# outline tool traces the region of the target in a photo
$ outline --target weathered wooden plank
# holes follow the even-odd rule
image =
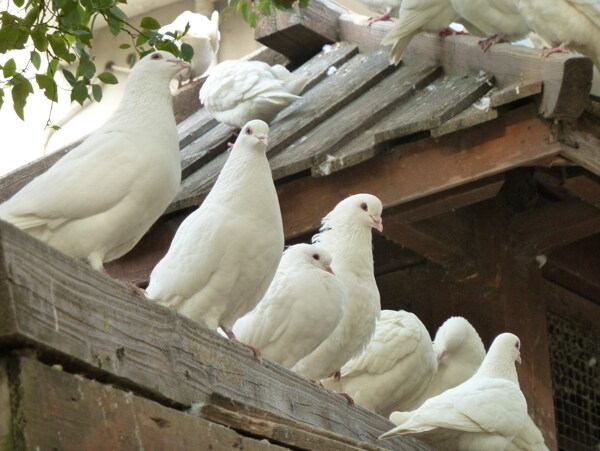
[[[600,208],[600,177],[588,172],[583,173],[583,174],[568,178],[564,181],[564,187],[583,200],[599,208]]]
[[[499,87],[504,88],[518,81],[527,83],[543,81],[542,99],[539,107],[541,114],[545,117],[569,118],[574,119],[581,115],[590,92],[592,72],[592,63],[588,58],[571,54],[547,58],[540,58],[540,50],[507,44],[496,45],[483,53],[478,45],[479,38],[468,36],[450,36],[443,39],[436,35],[426,33],[415,37],[406,49],[403,59],[407,64],[412,64],[416,61],[442,65],[447,73],[453,74],[486,72],[494,75]]]
[[[362,52],[368,53],[381,48],[381,39],[392,29],[392,22],[382,21],[377,21],[368,26],[368,17],[358,14],[350,12],[346,12],[339,16],[339,39],[357,44]]]
[[[228,408],[211,403],[200,406],[198,414],[209,420],[247,433],[253,436],[265,437],[277,443],[283,443],[295,448],[306,449],[313,449],[340,450],[338,451],[364,449],[373,451],[384,450],[381,447],[350,439],[288,419],[265,413],[237,403],[228,403]]]
[[[514,242],[523,252],[536,254],[547,251],[552,248],[569,244],[600,232],[600,209],[577,199],[569,199],[558,202],[554,202],[544,206],[527,210],[517,214],[512,218],[511,227]]]
[[[405,103],[389,114],[382,122],[372,129],[376,142],[387,141],[436,127],[447,121],[468,107],[492,88],[492,77],[487,75],[469,76],[471,75],[451,76],[447,75],[442,77],[423,89],[409,102]]]
[[[321,219],[342,197],[359,192],[371,192],[381,198],[386,208],[443,191],[524,165],[543,157],[557,154],[563,148],[554,138],[549,122],[538,118],[534,107],[530,105],[512,111],[495,120],[467,130],[460,134],[447,135],[437,139],[425,139],[399,146],[385,154],[377,156],[362,164],[334,173],[327,177],[305,177],[277,186],[281,206],[289,205],[294,207],[282,211],[286,237],[301,236],[317,229]]]
[[[367,91],[390,73],[397,69],[388,65],[387,58],[382,51],[371,55],[356,55],[344,64],[340,65],[336,71],[307,92],[299,99],[282,111],[279,118],[273,123],[268,154],[270,158],[301,137],[318,124]],[[170,212],[198,204],[205,197],[225,162],[228,155],[222,153],[201,169],[183,181],[181,188],[174,201],[166,211]]]
[[[561,153],[561,155],[583,167],[598,176],[600,176],[600,138],[590,130],[573,130],[569,135],[570,138],[575,140],[577,147],[565,146]]]
[[[462,112],[453,117],[439,126],[432,128],[430,133],[432,137],[437,137],[463,129],[475,126],[494,119],[498,118],[498,110],[493,108],[488,108],[476,106],[470,106]]]
[[[386,210],[386,217],[394,216],[399,220],[407,222],[414,222],[429,218],[485,200],[496,196],[496,195],[504,183],[504,174],[497,174],[497,175],[462,185],[442,192],[401,204],[395,207]]]
[[[301,8],[295,3],[292,12],[276,11],[272,14],[260,18],[255,29],[255,40],[293,59],[305,59],[315,54],[326,44],[330,44],[337,41],[337,27],[339,14],[348,11],[336,3],[326,0],[316,0],[310,2],[306,8]]]
[[[527,97],[541,93],[543,89],[543,85],[540,79],[533,81],[520,81],[499,90],[490,97],[490,107],[493,108]]]
[[[57,449],[89,451],[96,450],[133,450],[156,449],[187,450],[198,449],[262,451],[287,449],[264,440],[241,436],[232,429],[208,421],[197,416],[170,408],[117,388],[62,371],[59,366],[49,367],[32,358],[11,358],[15,370],[11,376],[11,383],[20,395],[15,401],[15,428],[20,428],[22,442],[13,443],[15,449]]]
[[[325,158],[336,149],[342,146],[357,135],[370,128],[373,123],[385,116],[393,106],[408,102],[415,90],[426,85],[439,76],[439,69],[434,67],[415,66],[408,68],[401,68],[387,77],[360,97],[347,105],[335,114],[319,124],[299,140],[289,146],[270,160],[273,176],[276,180],[310,168],[314,163]]]
[[[0,223],[0,251],[3,280],[10,286],[0,302],[10,304],[15,313],[13,318],[0,318],[0,322],[11,321],[9,325],[0,330],[12,329],[16,332],[0,338],[4,353],[25,343],[36,348],[41,355],[49,359],[60,359],[63,364],[125,389],[131,389],[163,404],[186,408],[197,402],[208,402],[215,393],[238,402],[282,416],[287,416],[346,437],[382,445],[372,439],[391,427],[391,423],[383,418],[360,409],[351,408],[345,399],[305,380],[269,360],[256,361],[247,350],[169,309],[165,308],[136,295],[116,281],[26,235],[8,224]],[[382,446],[402,449],[403,440]]]
[[[11,409],[11,402],[9,380],[6,365],[6,359],[0,359],[0,449],[5,450],[11,450],[16,448],[13,439],[13,417]]]

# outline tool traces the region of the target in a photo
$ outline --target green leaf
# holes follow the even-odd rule
[[[12,77],[16,72],[16,64],[13,58],[10,58],[3,66],[2,68],[4,77],[7,78]]]
[[[24,77],[20,74],[17,74],[11,79],[10,84],[13,86],[11,92],[12,97],[13,101],[13,107],[18,117],[24,120],[24,108],[26,104],[29,94],[33,93],[33,88],[30,82]]]
[[[4,102],[4,90],[0,89],[0,108],[1,108]]]
[[[98,75],[98,79],[104,83],[109,84],[117,84],[118,80],[116,76],[112,73],[108,72],[103,72]]]
[[[93,62],[87,58],[83,57],[80,60],[76,73],[77,78],[84,77],[90,80],[94,75],[96,71],[96,68]]]
[[[50,45],[55,55],[59,58],[69,62],[73,61],[75,57],[71,55],[68,49],[66,40],[64,38],[60,33],[56,32],[47,36]]]
[[[48,67],[46,72],[48,76],[54,77],[55,74],[58,66],[59,60],[56,58],[52,58],[49,62]]]
[[[71,101],[77,101],[81,105],[83,105],[84,101],[89,98],[88,90],[87,85],[84,81],[78,80],[73,87],[71,94]]]
[[[62,71],[63,75],[67,81],[71,86],[74,86],[76,82],[76,78],[72,72],[66,69],[63,69]]]
[[[151,17],[143,17],[140,26],[143,28],[149,30],[156,30],[160,28],[160,23],[155,19]]]
[[[257,4],[257,7],[259,11],[262,15],[267,16],[271,15],[271,12],[272,0],[259,0]]]
[[[158,50],[161,50],[169,52],[177,56],[180,52],[179,49],[176,44],[171,41],[160,41],[156,46]]]
[[[30,54],[30,58],[31,62],[36,69],[39,70],[41,65],[41,59],[40,54],[36,51],[31,51]]]
[[[93,84],[92,87],[92,92],[94,99],[96,102],[100,102],[102,98],[103,92],[102,93],[102,88],[101,86],[97,84]]]
[[[299,0],[299,7],[302,8],[306,8],[308,6],[309,2],[309,0]]]
[[[57,87],[56,83],[53,78],[43,74],[36,74],[36,81],[39,87],[43,90],[46,97],[53,102],[57,102],[58,98],[57,97]]]
[[[103,10],[110,9],[114,3],[113,0],[92,0],[92,7],[96,9]]]
[[[128,49],[132,46],[130,44],[126,43],[119,45],[119,48],[122,49]]]
[[[24,0],[13,0],[13,4],[14,3],[16,7],[21,8],[23,6],[24,2]]]
[[[27,27],[31,27],[39,17],[40,11],[40,7],[39,5],[35,5],[28,11],[24,19],[24,23]]]
[[[27,27],[13,23],[8,23],[4,18],[8,15],[3,14],[2,17],[2,26],[0,29],[0,53],[4,53],[9,50],[23,49],[29,37],[29,30]],[[11,21],[13,16],[9,15]]]
[[[111,15],[112,15],[116,18],[122,21],[127,21],[128,17],[125,12],[118,7],[116,6],[112,6],[109,11]],[[121,3],[125,3],[127,2],[123,2]]]
[[[146,35],[142,34],[141,34],[136,38],[135,45],[137,47],[139,47],[143,45],[148,42],[148,38]]]
[[[41,24],[34,27],[31,33],[31,37],[35,47],[37,50],[42,52],[46,50],[48,47],[47,30],[48,28],[46,24]]]
[[[194,50],[192,46],[186,43],[182,43],[180,51],[181,51],[181,55],[184,60],[190,62],[194,55]]]

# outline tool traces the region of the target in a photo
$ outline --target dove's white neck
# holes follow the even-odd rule
[[[373,268],[372,235],[371,228],[361,225],[349,224],[325,224],[326,227],[331,226],[332,228],[324,231],[315,236],[313,241],[320,244],[334,256],[332,267],[336,273],[341,270],[345,272],[353,273],[362,277],[374,277]]]
[[[134,113],[137,122],[144,124],[143,117],[160,115],[162,120],[168,122],[174,122],[174,117],[172,113],[172,97],[169,86],[169,82],[162,77],[158,77],[154,74],[141,72],[143,73],[133,73],[129,76],[121,102],[114,114],[115,120],[130,122],[132,116]]]
[[[506,355],[499,355],[491,348],[486,357],[475,374],[479,377],[490,377],[507,379],[518,384],[518,377],[514,361],[509,361]]]

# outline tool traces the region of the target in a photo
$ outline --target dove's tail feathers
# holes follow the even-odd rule
[[[286,90],[292,94],[296,95],[300,95],[302,93],[309,81],[309,76],[306,74],[294,74],[293,78],[290,79],[286,84]]]
[[[411,412],[397,411],[395,411],[391,413],[389,417],[390,421],[397,425],[400,425],[406,421],[410,418]]]
[[[404,52],[406,48],[412,39],[419,32],[411,31],[407,31],[406,29],[396,26],[380,41],[382,46],[392,45],[392,48],[390,52],[389,60],[390,64],[396,65],[400,63]]]
[[[284,92],[276,92],[272,93],[265,93],[261,98],[265,101],[277,105],[284,107],[288,105],[294,101],[300,98],[300,96],[295,95]]]

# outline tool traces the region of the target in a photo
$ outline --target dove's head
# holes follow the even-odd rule
[[[352,226],[375,228],[381,232],[383,229],[383,225],[381,216],[383,208],[382,203],[376,196],[369,194],[358,194],[347,197],[336,205],[336,206],[323,220],[323,229],[333,228],[340,224],[346,224]]]
[[[511,362],[516,362],[521,363],[520,348],[520,339],[515,335],[511,333],[502,333],[495,338],[487,354],[489,354],[497,352],[509,357]]]
[[[330,273],[334,275],[334,273],[331,267],[332,257],[328,251],[318,245],[301,243],[289,247],[284,253],[283,261],[289,259],[294,262],[301,262],[305,264],[311,265]]]
[[[251,120],[244,125],[241,129],[235,144],[239,145],[243,143],[244,146],[250,146],[253,148],[258,148],[265,151],[268,144],[269,127],[266,122],[259,120]]]
[[[485,355],[485,350],[482,342],[475,328],[464,317],[456,316],[447,319],[438,330],[434,339],[434,348],[437,354],[438,361],[442,361],[448,358],[454,357],[460,354],[466,354],[474,358],[480,360],[475,364],[479,364]]]
[[[155,51],[143,57],[133,68],[130,77],[138,74],[147,73],[153,74],[153,77],[162,78],[169,80],[182,70],[190,68],[190,64],[182,60],[177,58],[171,53],[164,51]]]

